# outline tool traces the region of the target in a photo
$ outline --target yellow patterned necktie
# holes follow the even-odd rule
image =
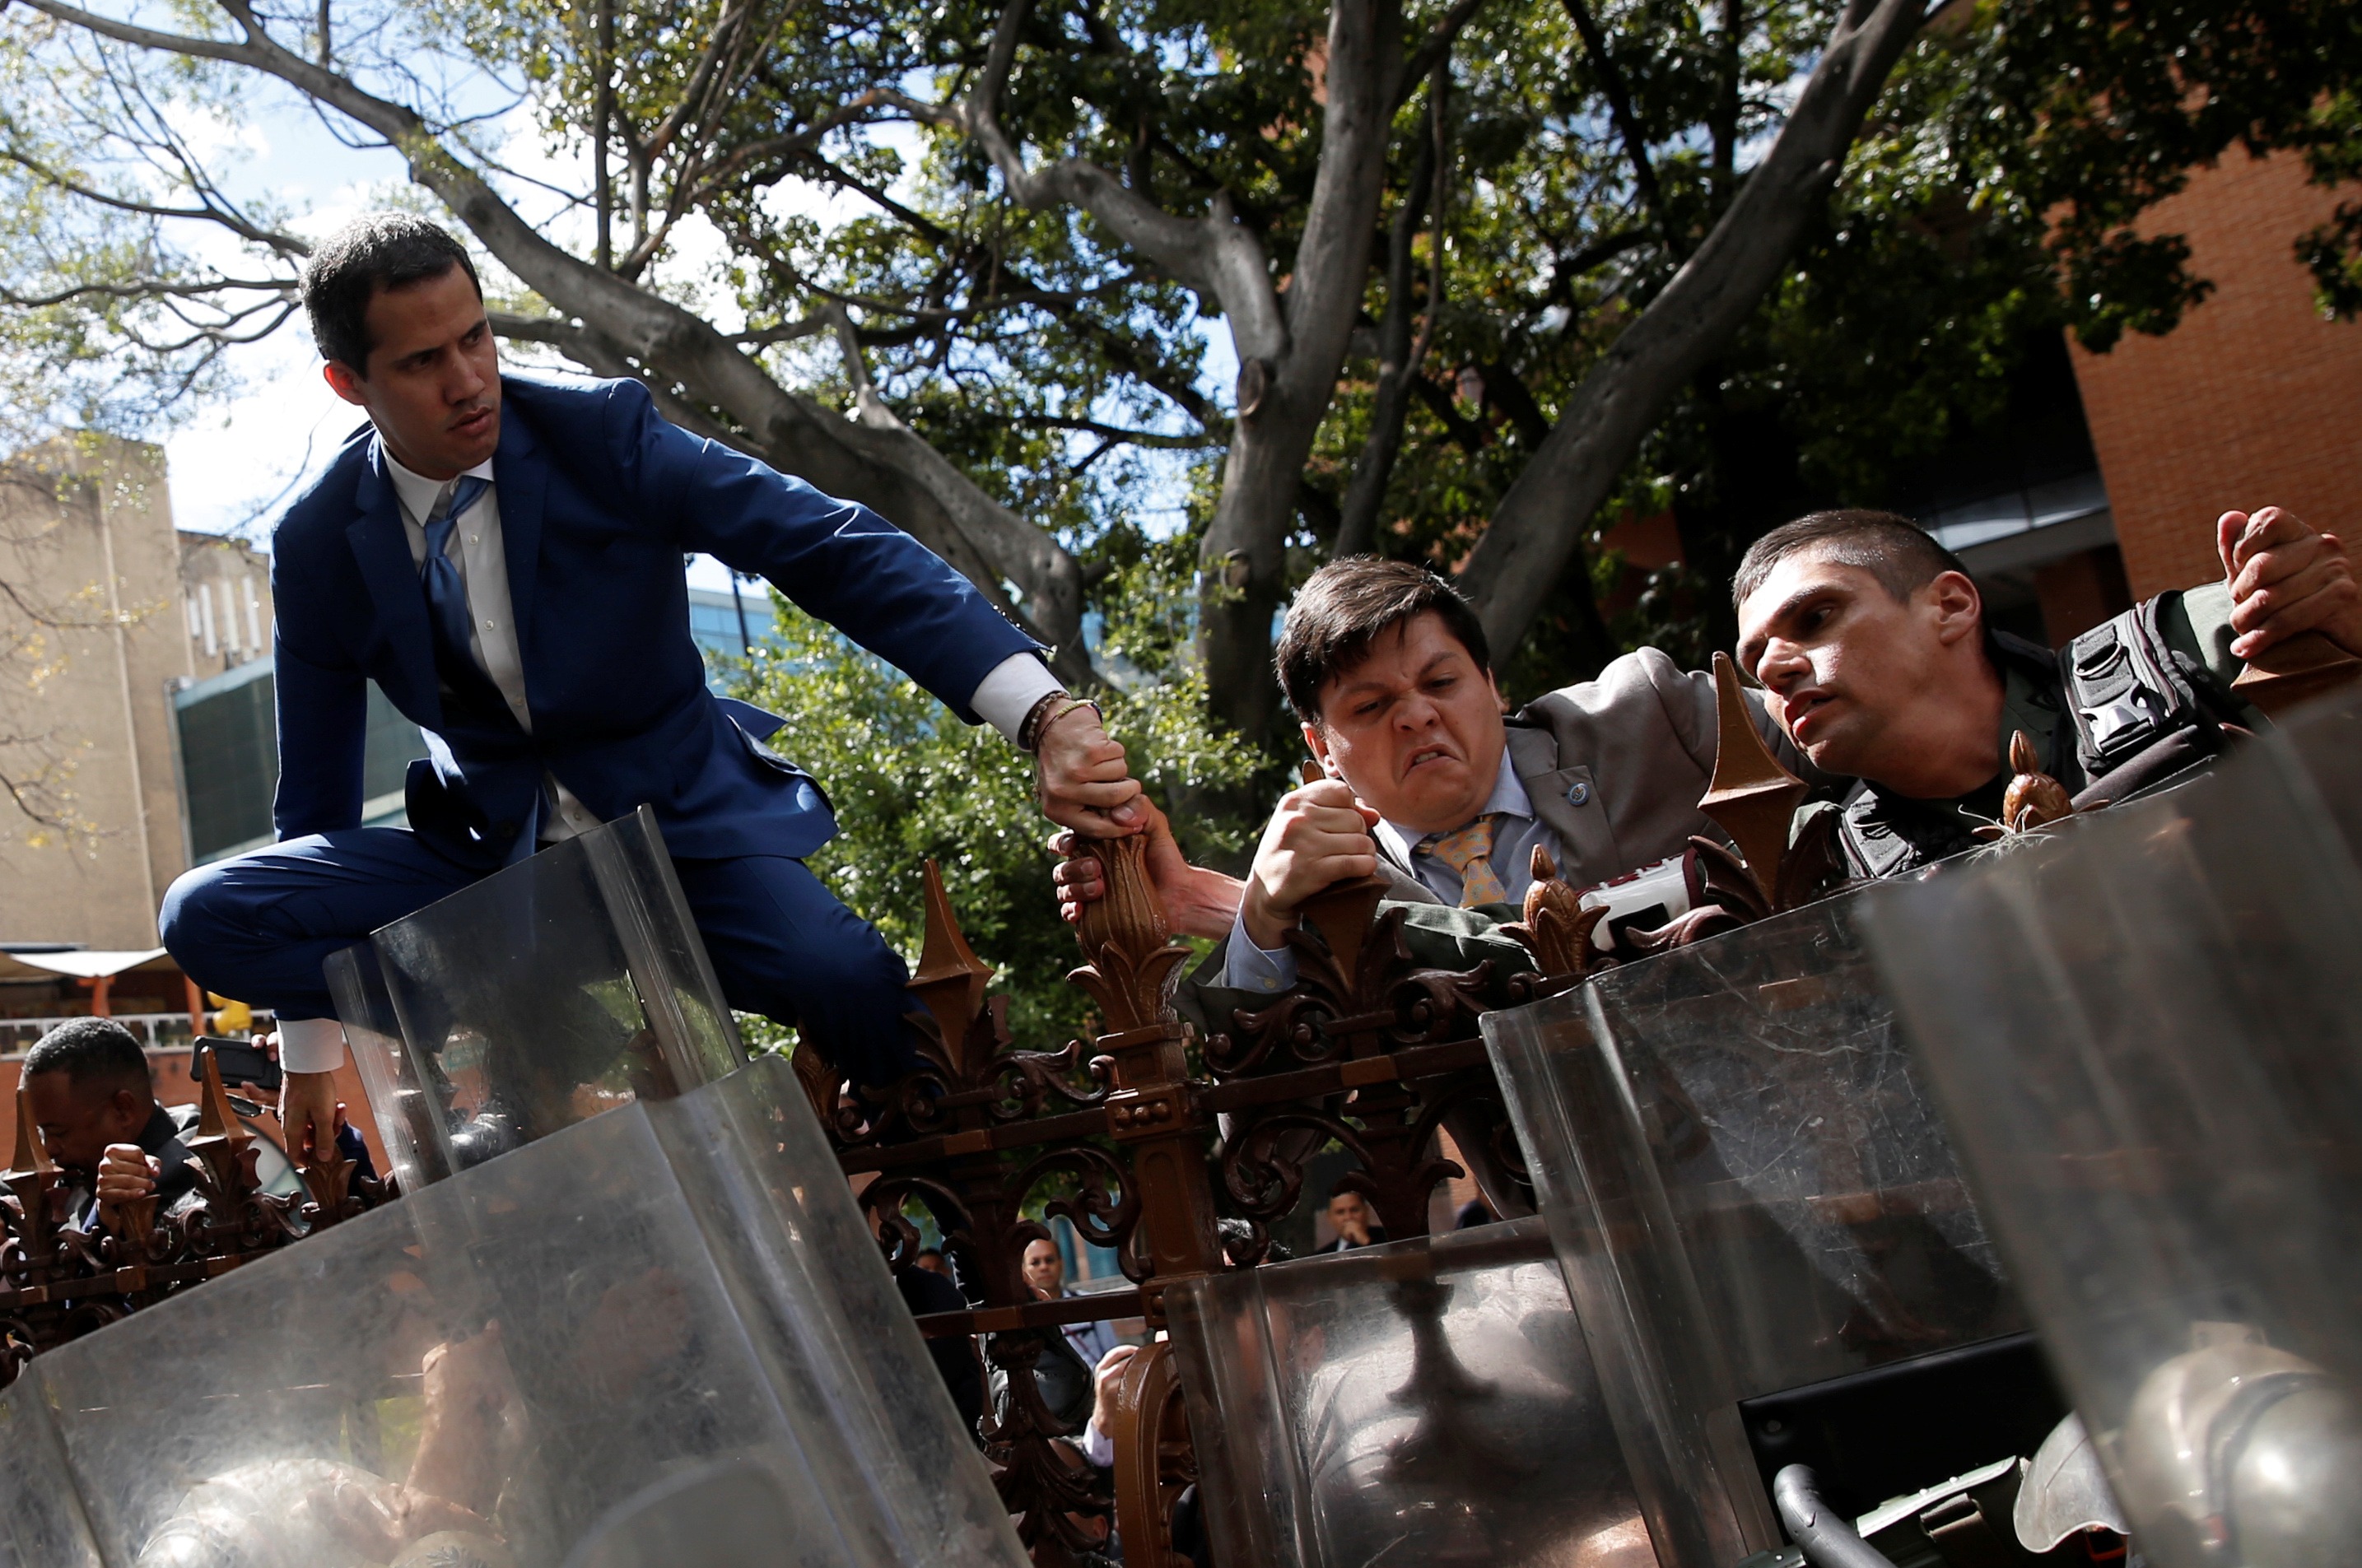
[[[1418,845],[1419,853],[1430,855],[1446,864],[1462,878],[1462,887],[1458,907],[1465,908],[1507,901],[1509,895],[1489,861],[1499,813],[1487,813],[1452,833],[1430,835]]]

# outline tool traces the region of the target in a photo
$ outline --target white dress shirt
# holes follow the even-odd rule
[[[465,471],[491,482],[456,522],[447,550],[458,563],[469,602],[471,654],[496,687],[522,728],[530,734],[533,725],[514,624],[493,465],[489,461]],[[969,707],[1013,743],[1027,714],[1040,699],[1062,689],[1043,660],[1031,652],[1013,655],[987,673],[971,696]],[[279,1031],[281,1066],[286,1071],[331,1072],[344,1061],[344,1042],[337,1020],[283,1021]],[[425,523],[452,480],[437,481],[412,471],[380,447],[397,494],[414,565],[423,569],[426,557]],[[545,775],[546,799],[538,837],[543,844],[567,839],[599,824],[600,820],[552,775]]]
[[[1539,845],[1562,864],[1562,850],[1552,830],[1537,817],[1505,743],[1495,786],[1479,815],[1498,814],[1494,842],[1488,859],[1512,903],[1521,901],[1531,882],[1531,850]],[[1242,918],[1235,922],[1227,944],[1223,969],[1217,985],[1270,993],[1286,990],[1297,982],[1297,967],[1294,952],[1285,946],[1276,950],[1260,949],[1247,933]],[[1447,905],[1458,906],[1463,887],[1461,876],[1438,856],[1416,852],[1429,834],[1383,819],[1372,831],[1381,848]]]
[[[490,459],[465,472],[488,481],[487,487],[457,520],[446,552],[457,560],[469,600],[470,654],[492,681],[522,729],[530,734],[533,728],[514,624],[492,463]],[[386,452],[385,460],[399,500],[414,569],[424,569],[427,547],[425,523],[457,480],[437,481],[414,473]],[[600,820],[552,775],[545,774],[545,805],[537,837],[543,843],[562,841],[597,825]]]

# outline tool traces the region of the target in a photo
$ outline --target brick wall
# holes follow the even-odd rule
[[[2330,215],[2338,194],[2306,183],[2301,161],[2285,156],[2257,162],[2235,150],[2216,168],[2196,171],[2189,189],[2152,211],[2143,231],[2183,233],[2192,245],[2192,271],[2214,282],[2217,291],[2164,338],[2129,335],[2107,356],[2073,351],[2078,381],[2110,497],[2130,591],[2138,597],[2219,578],[2213,528],[2221,512],[2280,504],[2355,544],[2362,539],[2362,323],[2325,322],[2313,308],[2309,272],[2293,258],[2294,238]]]

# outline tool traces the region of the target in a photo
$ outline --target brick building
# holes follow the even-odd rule
[[[2143,232],[2185,235],[2194,272],[2213,283],[2213,293],[2164,337],[2128,335],[2107,355],[2087,353],[2063,335],[2036,340],[2012,382],[2007,417],[1922,463],[1892,504],[1932,529],[1978,579],[1994,624],[2056,646],[2146,596],[2219,579],[2214,523],[2223,512],[2279,504],[2362,549],[2362,323],[2325,320],[2314,305],[2311,274],[2293,253],[2297,238],[2330,216],[2341,193],[2307,184],[2301,160],[2232,154],[2146,215]],[[1650,570],[1683,558],[1671,514],[1611,526],[1601,543],[1625,555],[1625,579],[1602,606],[1612,614],[1637,598]]]
[[[2016,492],[1917,511],[1979,575],[2003,624],[2057,645],[2140,598],[2219,579],[2214,525],[2222,512],[2280,504],[2353,544],[2362,537],[2362,324],[2325,320],[2314,305],[2311,275],[2293,254],[2296,238],[2331,215],[2338,194],[2307,183],[2301,160],[2286,156],[2259,160],[2237,153],[2194,173],[2187,189],[2145,215],[2143,232],[2183,234],[2191,247],[2191,270],[2213,283],[2213,293],[2162,338],[2129,334],[2103,356],[2068,346],[2072,394],[2055,374],[2028,430],[2024,425],[1981,458],[1998,476],[2032,447]]]
[[[2074,352],[2075,373],[2109,496],[2126,584],[2136,597],[2217,577],[2213,526],[2221,511],[2281,504],[2354,544],[2362,533],[2362,324],[2324,320],[2313,304],[2310,274],[2292,254],[2294,238],[2330,216],[2338,194],[2306,182],[2301,160],[2286,155],[2258,161],[2235,152],[2217,167],[2198,171],[2188,190],[2154,208],[2143,228],[2189,237],[2194,272],[2213,282],[2216,293],[2164,338],[2128,337],[2108,356]]]

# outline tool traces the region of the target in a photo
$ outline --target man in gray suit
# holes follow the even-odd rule
[[[1292,986],[1296,968],[1283,939],[1308,898],[1343,878],[1375,874],[1388,881],[1388,898],[1413,904],[1407,933],[1423,961],[1470,965],[1488,955],[1525,967],[1524,951],[1492,930],[1515,911],[1530,882],[1531,850],[1547,849],[1562,877],[1581,888],[1645,873],[1620,901],[1629,909],[1680,897],[1678,868],[1650,880],[1647,870],[1682,854],[1692,834],[1722,835],[1696,808],[1715,768],[1718,711],[1712,676],[1684,670],[1650,647],[1614,659],[1595,679],[1552,691],[1506,715],[1480,623],[1449,582],[1414,563],[1353,557],[1327,564],[1304,585],[1287,614],[1276,652],[1279,678],[1324,778],[1287,794],[1269,823],[1244,881],[1186,864],[1161,818],[1153,823],[1149,867],[1177,931],[1225,940],[1222,959],[1192,977],[1210,1017]],[[1097,861],[1077,858],[1055,874],[1068,918],[1102,891]],[[1806,778],[1819,779],[1750,690],[1749,710],[1773,753]]]

